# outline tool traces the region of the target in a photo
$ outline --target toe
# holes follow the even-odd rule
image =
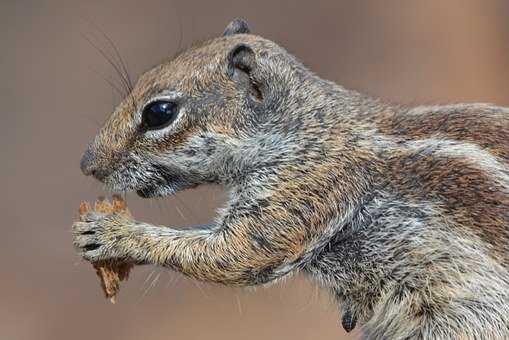
[[[86,235],[80,234],[81,235],[76,235],[74,238],[74,245],[78,248],[85,248],[93,246],[91,245],[96,245],[100,243],[98,241],[94,234],[90,235]]]
[[[72,227],[73,234],[77,235],[82,234],[90,234],[94,233],[96,228],[95,224],[91,223],[83,222],[75,222]]]
[[[80,220],[83,222],[95,222],[101,220],[104,216],[105,215],[94,211],[90,211],[92,212],[89,212],[80,216]]]
[[[96,248],[83,249],[83,250],[80,254],[84,259],[91,262],[95,262],[99,261],[103,259],[102,252],[102,247],[99,246]]]

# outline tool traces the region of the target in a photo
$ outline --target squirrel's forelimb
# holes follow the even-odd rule
[[[300,257],[303,247],[303,238],[295,237],[295,233],[287,234],[293,236],[282,241],[265,234],[263,236],[255,230],[260,227],[249,221],[241,221],[220,225],[213,225],[208,229],[191,229],[179,230],[142,223],[136,223],[132,228],[132,233],[126,246],[132,251],[127,254],[138,262],[154,264],[169,267],[200,280],[233,285],[251,285],[268,282],[275,278],[283,275],[293,268],[293,262]],[[263,221],[256,221],[255,223],[263,223]]]
[[[283,178],[295,175],[280,169],[278,179],[272,179],[279,184],[275,185],[268,180],[262,190],[259,184],[256,192],[239,192],[234,195],[215,223],[211,223],[205,228],[186,228],[181,230],[155,226],[145,223],[136,222],[126,245],[129,255],[139,262],[150,263],[170,267],[200,280],[216,282],[232,285],[252,285],[269,282],[286,274],[309,260],[311,256],[327,243],[332,235],[338,231],[352,216],[352,207],[356,207],[366,191],[366,174],[360,170],[347,176],[337,177],[331,169],[334,165],[333,161],[325,162],[310,178],[304,175],[299,179]],[[344,160],[344,165],[353,169],[362,167],[362,159]],[[352,176],[364,176],[357,181],[352,181]],[[308,195],[301,195],[305,189]],[[327,190],[333,186],[336,190]]]

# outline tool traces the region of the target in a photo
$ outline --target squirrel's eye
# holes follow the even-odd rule
[[[176,103],[171,101],[156,101],[147,105],[144,109],[142,113],[142,123],[143,127],[149,130],[160,129],[170,124],[176,117],[178,112]]]

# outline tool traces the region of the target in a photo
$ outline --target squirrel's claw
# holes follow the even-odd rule
[[[127,257],[125,247],[122,247],[121,241],[127,237],[129,233],[129,222],[126,217],[122,217],[116,214],[105,214],[93,211],[84,214],[80,216],[80,221],[74,223],[72,229],[73,239],[73,243],[76,248],[78,253],[85,259],[91,262],[95,262],[103,260],[123,258]]]
[[[356,316],[351,312],[351,311],[347,310],[342,314],[342,325],[345,331],[348,332],[352,331],[356,326],[357,320]]]
[[[96,222],[77,222],[73,224],[73,243],[78,252],[80,256],[89,261],[94,262],[104,258],[105,256],[103,249],[104,245],[100,239],[97,232],[100,228]]]

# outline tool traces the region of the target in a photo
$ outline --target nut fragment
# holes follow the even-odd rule
[[[120,282],[128,279],[129,273],[134,264],[132,263],[119,262],[114,260],[105,260],[92,263],[100,280],[101,286],[107,298],[109,298],[112,303],[115,303],[116,297],[120,287]],[[112,203],[100,196],[96,201],[93,209],[88,202],[83,202],[80,204],[79,211],[80,216],[81,216],[93,210],[97,212],[105,214],[117,213],[127,215],[131,218],[131,214],[127,208],[126,202],[119,195],[113,195]]]

